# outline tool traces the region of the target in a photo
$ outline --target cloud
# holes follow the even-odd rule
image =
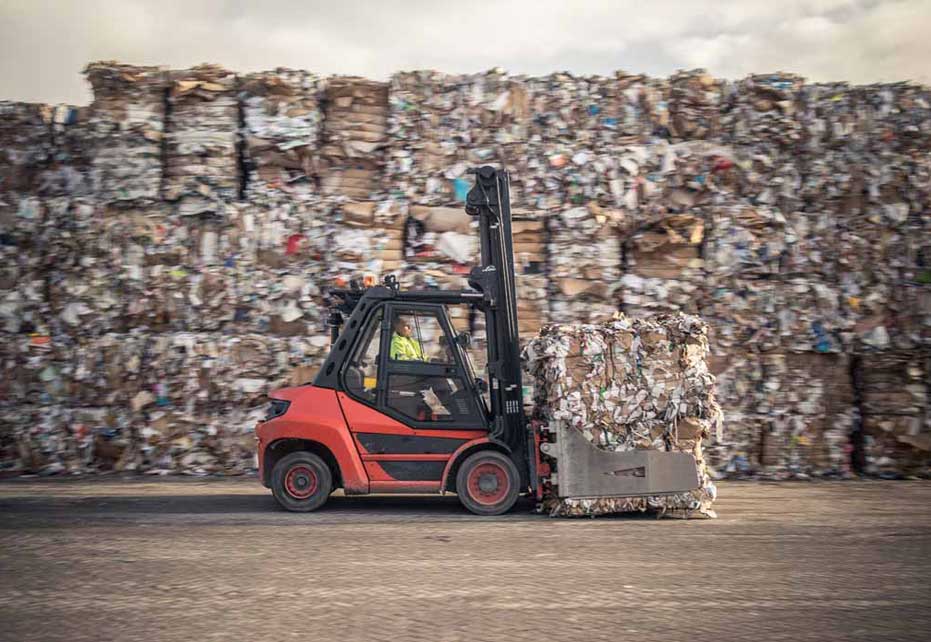
[[[931,3],[926,0],[871,1],[867,0],[744,0],[737,2],[602,0],[572,2],[541,0],[447,2],[442,0],[384,0],[373,2],[318,0],[212,1],[180,0],[0,0],[0,98],[85,104],[91,96],[79,71],[88,61],[103,59],[181,67],[213,61],[241,72],[285,66],[308,69],[321,74],[346,73],[383,79],[400,69],[435,68],[452,72],[472,72],[499,66],[517,73],[541,74],[559,70],[578,74],[609,73],[618,68],[663,76],[682,68],[706,67],[714,75],[729,78],[777,70],[793,71],[816,81],[843,80],[862,83],[911,79],[931,84],[927,62],[931,55]]]

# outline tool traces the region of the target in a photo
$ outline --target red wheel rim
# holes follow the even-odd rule
[[[467,480],[468,491],[471,498],[482,505],[495,505],[507,497],[510,487],[510,481],[506,470],[500,465],[496,463],[483,463],[474,467],[469,473]]]
[[[316,473],[308,466],[304,464],[296,464],[289,469],[284,480],[285,489],[291,497],[301,500],[306,499],[313,495],[317,488],[318,482]]]

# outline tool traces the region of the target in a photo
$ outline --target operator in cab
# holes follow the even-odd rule
[[[409,320],[403,317],[396,317],[393,328],[394,330],[390,346],[389,357],[394,360],[421,361],[425,360],[422,346],[419,341],[413,338],[413,332]]]

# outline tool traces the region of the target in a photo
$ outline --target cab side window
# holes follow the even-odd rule
[[[348,392],[357,397],[374,404],[376,400],[376,388],[378,373],[381,323],[383,316],[382,310],[380,308],[369,320],[363,336],[347,366],[344,376],[344,383]]]

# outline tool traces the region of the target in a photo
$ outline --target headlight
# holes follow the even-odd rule
[[[266,415],[263,421],[267,421],[281,416],[285,414],[289,407],[291,402],[290,401],[273,399],[270,402]]]

